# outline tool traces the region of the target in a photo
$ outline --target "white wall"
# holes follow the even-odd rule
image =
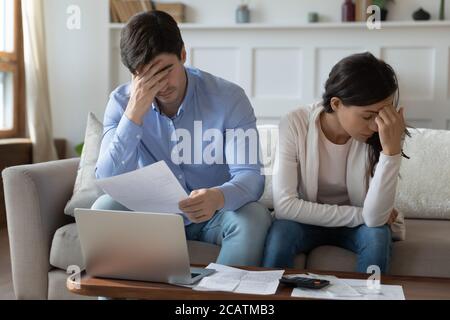
[[[102,118],[108,95],[107,71],[108,33],[106,22],[108,20],[107,1],[101,0],[45,0],[45,8],[48,64],[49,68],[49,80],[54,133],[55,137],[68,139],[68,156],[75,156],[74,146],[83,141],[85,128],[88,113],[90,110]],[[65,12],[70,5],[78,5],[81,9],[81,30],[70,30],[65,26],[69,15]]]
[[[102,119],[105,106],[108,98],[110,79],[107,56],[109,48],[108,7],[108,0],[45,0],[46,27],[49,73],[50,89],[55,137],[67,138],[69,156],[74,156],[73,147],[83,140],[86,120],[89,111],[93,111],[98,117]],[[319,11],[323,21],[340,21],[340,8],[343,0],[251,0],[252,16],[252,22],[265,23],[304,23],[309,11]],[[209,24],[233,23],[235,9],[240,0],[180,0],[187,5],[187,22],[193,22]],[[390,13],[390,20],[411,20],[411,15],[420,5],[431,13],[433,18],[438,16],[439,0],[397,0]],[[82,25],[80,30],[68,30],[66,26],[67,15],[66,10],[71,5],[78,5],[81,10]],[[450,20],[450,2],[447,0],[446,17]],[[163,0],[168,3],[176,0]]]

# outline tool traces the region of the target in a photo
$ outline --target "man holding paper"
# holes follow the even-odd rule
[[[209,242],[222,246],[217,262],[221,264],[258,266],[261,262],[265,238],[271,223],[271,216],[265,207],[257,203],[263,192],[265,180],[262,174],[259,153],[259,140],[253,108],[244,92],[239,86],[197,69],[185,68],[186,53],[179,29],[173,18],[164,12],[154,11],[136,15],[125,26],[121,35],[121,51],[122,61],[132,74],[132,82],[118,87],[110,96],[104,119],[104,134],[96,170],[97,178],[101,179],[124,174],[163,161],[165,162],[189,196],[178,204],[184,219],[187,239]],[[115,210],[128,210],[106,194],[97,200],[92,209]]]

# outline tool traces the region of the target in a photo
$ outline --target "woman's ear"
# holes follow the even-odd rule
[[[336,97],[333,97],[330,102],[331,107],[335,113],[336,112],[337,112],[342,105],[342,103],[340,99]]]

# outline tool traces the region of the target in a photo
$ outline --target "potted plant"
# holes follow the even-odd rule
[[[394,0],[373,0],[373,5],[375,5],[379,7],[381,11],[381,21],[386,21],[387,19],[388,11],[387,7],[389,2],[394,2]]]
[[[84,143],[82,143],[78,144],[76,147],[75,145],[75,150],[76,154],[80,157],[82,153],[84,145]]]

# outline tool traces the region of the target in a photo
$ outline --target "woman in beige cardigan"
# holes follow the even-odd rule
[[[388,271],[392,239],[403,239],[405,235],[403,217],[394,208],[395,194],[402,155],[402,140],[406,131],[402,107],[397,111],[398,85],[395,73],[389,65],[368,53],[351,55],[339,62],[332,70],[326,84],[322,103],[292,111],[280,121],[279,143],[276,164],[276,173],[273,177],[274,206],[277,220],[273,223],[266,240],[265,255],[263,263],[264,267],[293,267],[295,256],[300,253],[307,253],[320,245],[335,245],[355,252],[358,256],[356,271],[365,272],[370,265],[378,265],[384,274]]]

